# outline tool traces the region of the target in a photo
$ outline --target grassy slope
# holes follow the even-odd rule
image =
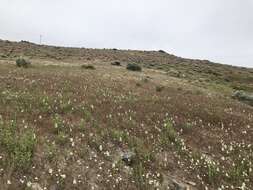
[[[0,41],[0,53],[2,57],[0,63],[0,133],[0,189],[27,189],[27,183],[40,184],[42,188],[54,189],[153,189],[157,187],[164,190],[168,186],[175,188],[173,180],[187,184],[193,189],[216,189],[223,186],[229,189],[240,187],[245,184],[249,189],[253,188],[253,174],[252,170],[253,154],[252,140],[253,136],[253,108],[230,98],[231,92],[236,89],[242,89],[253,92],[252,70],[210,63],[206,61],[182,59],[172,55],[156,52],[81,49],[40,46],[28,43],[16,43]],[[143,72],[131,72],[122,67],[111,66],[109,62],[118,60],[125,64],[131,62],[136,62],[144,67]],[[20,54],[32,59],[33,67],[26,69],[15,68],[14,61]],[[133,164],[129,167],[120,159],[120,153],[130,149],[137,154]],[[95,66],[97,70],[84,70],[79,65],[84,63],[89,63]]]

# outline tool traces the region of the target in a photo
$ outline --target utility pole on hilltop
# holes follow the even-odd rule
[[[42,35],[40,35],[40,45],[42,45]]]

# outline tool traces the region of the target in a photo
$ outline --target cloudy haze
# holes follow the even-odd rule
[[[44,44],[48,44],[64,46],[71,46],[101,48],[142,49],[149,50],[155,50],[162,49],[174,54],[182,57],[207,59],[218,62],[242,66],[253,67],[253,0],[105,0],[107,1],[98,0],[1,0],[0,7],[0,39],[17,40],[26,40],[38,43],[40,34],[43,36],[42,40]]]

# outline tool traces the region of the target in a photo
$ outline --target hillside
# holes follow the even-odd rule
[[[253,91],[253,69],[242,68],[219,64],[204,60],[185,59],[160,51],[144,51],[55,47],[23,42],[0,41],[0,190],[29,189],[35,190],[104,189],[173,189],[177,190],[228,189],[253,189],[253,105],[251,100]],[[15,61],[21,56],[32,62],[29,68],[17,68]],[[132,62],[142,67],[142,71],[138,72],[127,70],[126,65]],[[232,97],[235,91],[246,94],[248,98]],[[121,66],[112,65],[116,60]]]

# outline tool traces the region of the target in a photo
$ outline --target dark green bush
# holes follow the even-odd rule
[[[162,50],[157,51],[161,53],[166,53],[166,51]]]
[[[16,65],[19,67],[27,68],[31,65],[31,61],[30,63],[29,61],[24,59],[25,58],[18,58],[16,61]]]
[[[129,63],[131,64],[128,64],[126,68],[129,70],[134,71],[142,71],[142,70],[141,66],[138,65],[134,63]]]
[[[8,56],[6,55],[1,55],[2,58],[8,58]]]
[[[161,92],[165,87],[160,85],[158,86],[156,86],[156,90],[157,92]]]
[[[92,65],[82,65],[81,68],[84,69],[95,70],[95,67]]]
[[[137,87],[141,87],[142,86],[141,83],[137,82],[136,85]]]

